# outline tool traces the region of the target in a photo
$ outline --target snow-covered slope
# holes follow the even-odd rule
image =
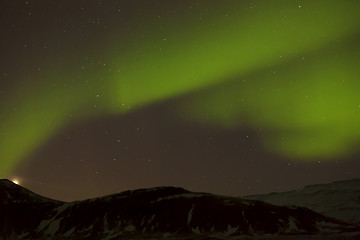
[[[339,181],[328,184],[321,184],[307,186],[302,189],[285,192],[246,196],[242,198],[264,201],[278,206],[293,205],[306,207],[327,216],[339,219],[354,224],[360,225],[360,179],[352,179],[354,180]]]
[[[143,239],[148,237],[178,239],[185,235],[187,239],[234,238],[248,236],[264,236],[272,239],[284,236],[290,239],[294,236],[305,235],[309,238],[323,233],[329,239],[337,239],[334,234],[350,234],[360,231],[359,227],[331,218],[326,217],[306,208],[298,207],[282,207],[255,200],[246,200],[234,197],[227,197],[204,193],[193,193],[180,188],[166,187],[128,191],[103,197],[68,203],[55,201],[41,197],[21,187],[4,180],[0,180],[0,195],[2,196],[0,204],[0,239]]]

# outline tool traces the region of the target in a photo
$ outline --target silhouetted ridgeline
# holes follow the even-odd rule
[[[272,235],[275,237],[301,235],[324,235],[329,237],[333,234],[348,234],[353,237],[352,233],[360,230],[358,227],[333,218],[329,218],[303,207],[295,207],[277,206],[255,200],[246,200],[234,197],[227,197],[204,193],[192,193],[181,188],[169,187],[163,187],[130,191],[87,200],[68,203],[57,201],[42,197],[8,180],[0,180],[0,239],[122,239],[126,238],[141,239],[149,237],[194,239],[225,238],[235,238],[241,236],[268,236]]]

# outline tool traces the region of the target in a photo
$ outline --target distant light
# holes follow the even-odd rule
[[[16,184],[19,185],[20,183],[21,182],[17,179],[12,179],[11,181]]]

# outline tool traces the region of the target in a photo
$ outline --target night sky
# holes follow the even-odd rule
[[[360,23],[359,19],[360,1],[310,0],[306,1],[228,0],[185,1],[155,0],[61,0],[0,0],[0,178],[9,178],[39,194],[60,200],[79,200],[132,189],[159,186],[178,186],[190,190],[237,196],[288,190],[314,184],[360,177]]]

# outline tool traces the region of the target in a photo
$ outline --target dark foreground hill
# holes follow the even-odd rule
[[[351,236],[347,239],[356,239],[356,232],[360,231],[357,226],[332,218],[327,217],[303,207],[295,207],[277,206],[255,200],[246,200],[234,197],[227,197],[204,193],[193,193],[180,188],[166,187],[128,191],[99,198],[69,203],[57,201],[42,197],[8,180],[0,180],[0,239],[133,239],[162,238],[179,239],[246,238],[254,236],[270,239],[278,239],[282,237],[289,239],[300,236],[304,236],[308,239],[313,236],[323,236],[327,239],[344,239],[346,238],[330,238],[334,236]]]
[[[293,205],[305,207],[324,215],[342,220],[353,224],[360,225],[360,179],[350,179],[352,180],[337,181],[332,183],[312,185],[307,186],[302,189],[294,190],[286,192],[275,192],[268,194],[255,195],[242,197],[244,198],[264,201],[273,204],[282,206],[285,205]]]

